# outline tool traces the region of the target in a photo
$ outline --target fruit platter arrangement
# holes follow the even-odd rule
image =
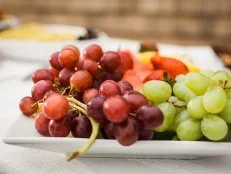
[[[67,45],[60,50],[51,54],[49,61],[49,68],[36,70],[32,76],[33,85],[30,96],[23,97],[19,104],[20,109],[25,116],[30,117],[34,117],[34,126],[38,133],[47,137],[60,137],[87,138],[88,142],[81,148],[73,151],[68,157],[68,161],[82,155],[92,146],[97,139],[114,139],[123,146],[130,146],[139,141],[156,141],[161,140],[184,141],[230,141],[230,132],[229,125],[231,122],[231,76],[230,72],[223,70],[215,72],[210,70],[202,70],[187,60],[177,57],[167,57],[160,54],[155,44],[143,43],[141,46],[140,53],[137,55],[128,50],[109,51],[105,52],[99,45],[93,44],[88,46],[82,54],[76,46],[72,45]]]

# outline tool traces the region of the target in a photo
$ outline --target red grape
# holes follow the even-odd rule
[[[138,108],[139,109],[142,106],[148,104],[148,101],[145,96],[140,93],[136,91],[130,91],[128,92],[123,96],[126,101],[128,102],[129,106],[129,111],[132,112],[136,112]]]
[[[84,92],[83,97],[83,102],[86,104],[93,98],[99,95],[99,91],[97,89],[91,88],[89,89],[88,89]]]
[[[145,129],[150,129],[152,130],[157,127],[161,125],[163,121],[164,117],[163,114],[159,108],[151,105],[145,105],[143,106],[137,110],[136,118],[138,123],[141,124],[139,125]]]
[[[134,118],[130,117],[128,119],[121,123],[113,125],[115,126],[115,136],[117,140],[121,145],[125,146],[129,146],[135,143],[138,139],[139,134],[138,127],[138,126]]]
[[[48,91],[47,91],[44,96],[43,99],[45,100],[50,96],[54,94],[57,94],[57,92],[52,90]]]
[[[68,49],[64,49],[66,50],[61,51],[59,55],[59,61],[62,66],[68,69],[73,70],[77,65],[79,60],[79,56],[77,55],[75,51]]]
[[[64,87],[66,87],[70,85],[70,79],[73,73],[71,72],[73,71],[71,71],[66,68],[65,68],[61,70],[59,74],[59,80],[60,84]]]
[[[32,75],[32,79],[34,83],[35,83],[41,80],[47,80],[53,82],[54,80],[54,78],[52,74],[49,70],[45,69],[38,69],[40,70],[36,70]]]
[[[103,110],[103,105],[105,101],[105,97],[101,96],[98,96],[93,98],[88,102],[87,107],[87,111],[89,115],[90,116],[96,120],[97,121],[98,121],[104,118],[105,116]]]
[[[118,54],[119,54],[121,58],[121,62],[119,68],[119,70],[123,73],[124,73],[128,70],[133,68],[133,60],[132,58],[127,52],[123,51],[119,51]]]
[[[59,75],[59,71],[51,66],[49,66],[49,71],[53,76],[55,80]]]
[[[47,118],[43,112],[41,112],[35,119],[35,127],[36,129],[41,135],[46,136],[50,136],[49,130],[48,128],[50,120]]]
[[[92,81],[92,77],[88,71],[82,70],[80,70],[76,72],[71,76],[70,81],[71,86],[75,88],[76,91],[81,92],[85,91],[87,89],[91,86]]]
[[[104,131],[108,139],[115,139],[115,134],[114,123],[110,122],[105,126]]]
[[[133,86],[127,81],[123,80],[118,82],[117,83],[120,89],[122,95],[123,95],[128,92],[133,90]]]
[[[66,50],[70,50],[74,51],[77,55],[79,57],[80,56],[80,52],[78,48],[76,46],[72,45],[65,45],[67,46],[63,47],[61,51]]]
[[[99,91],[100,95],[107,97],[115,96],[116,95],[120,95],[121,93],[120,89],[118,85],[115,81],[109,80],[107,80],[103,82],[100,87]]]
[[[79,116],[79,113],[75,111],[70,111],[66,114],[65,118],[66,117],[70,125],[71,125],[72,122],[74,118]]]
[[[124,98],[120,96],[114,96],[109,98],[104,102],[103,106],[103,110],[105,115],[108,120],[114,123],[118,123],[123,121],[128,118],[129,110],[128,104]]]
[[[109,71],[113,71],[119,67],[121,62],[121,59],[119,54],[115,52],[111,51],[107,51],[109,52],[105,52],[102,57],[100,61],[102,67]]]
[[[59,60],[59,56],[60,52],[54,52],[50,57],[50,61],[49,59],[50,64],[54,69],[58,70],[62,70],[63,68],[64,67],[60,64]]]
[[[65,118],[64,118],[60,120],[51,120],[48,127],[49,128],[49,132],[52,137],[67,137],[69,135],[70,131],[70,126],[68,120]]]
[[[50,96],[45,100],[43,108],[44,110],[45,115],[46,113],[47,118],[54,120],[58,120],[63,118],[68,113],[69,109],[69,105],[67,100],[64,95],[58,94],[54,94]]]
[[[54,88],[51,82],[49,81],[43,80],[41,80],[36,83],[34,85],[31,91],[32,97],[37,101],[43,99],[44,96],[47,91],[54,90]]]
[[[121,80],[123,77],[122,73],[117,69],[113,71],[105,71],[103,75],[103,79],[106,80],[111,80],[116,81],[116,82]]]
[[[99,45],[93,44],[90,45],[85,49],[83,57],[84,56],[86,58],[94,60],[97,62],[99,61],[103,54],[103,50],[102,49]]]
[[[37,111],[38,107],[38,104],[34,104],[36,103],[36,100],[31,97],[27,96],[29,97],[25,97],[21,99],[19,105],[20,109],[24,115],[29,116],[33,114]],[[33,104],[33,108],[32,106]]]
[[[86,116],[81,116],[74,118],[71,125],[71,130],[73,137],[84,138],[89,138],[92,132],[92,128],[91,124],[89,120]]]
[[[79,69],[88,71],[92,76],[98,75],[96,74],[99,72],[99,68],[97,63],[93,60],[89,59],[85,59],[81,61],[80,61],[78,66],[79,68]]]
[[[154,131],[151,129],[139,129],[139,140],[151,140],[153,136]]]

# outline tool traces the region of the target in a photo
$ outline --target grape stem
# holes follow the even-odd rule
[[[67,99],[68,101],[73,103],[77,105],[78,106],[79,106],[85,110],[86,110],[87,110],[87,106],[83,103],[77,100],[72,97],[67,97]],[[85,112],[86,112],[87,111],[85,111]]]
[[[72,98],[68,98],[70,107],[77,110],[81,112],[88,117],[91,123],[92,127],[92,132],[87,144],[86,144],[81,148],[73,152],[67,157],[67,161],[71,161],[73,159],[82,155],[92,146],[96,139],[98,135],[99,131],[99,123],[95,121],[92,117],[88,116],[86,109],[86,105]],[[81,105],[85,107],[83,108],[75,104],[77,103]]]

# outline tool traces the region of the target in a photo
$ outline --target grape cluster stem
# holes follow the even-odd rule
[[[98,135],[99,131],[99,123],[95,121],[92,117],[89,116],[86,110],[87,109],[86,105],[77,100],[72,97],[67,97],[67,99],[71,108],[76,110],[82,113],[87,116],[91,123],[92,127],[92,132],[87,144],[86,144],[81,148],[74,151],[67,157],[67,161],[71,161],[73,159],[82,155],[92,146],[96,139]]]

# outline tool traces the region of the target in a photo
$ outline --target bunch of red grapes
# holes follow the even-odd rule
[[[153,129],[159,126],[163,121],[163,113],[157,107],[150,105],[146,97],[137,91],[133,90],[132,85],[127,81],[121,80],[124,72],[133,67],[133,61],[131,55],[123,51],[112,52],[114,51],[103,52],[102,48],[96,44],[92,44],[85,49],[82,57],[78,48],[72,45],[67,45],[59,52],[53,53],[50,57],[50,68],[37,70],[33,73],[32,78],[34,85],[31,91],[31,97],[24,97],[20,102],[20,108],[24,115],[29,116],[33,115],[36,116],[35,123],[36,130],[43,136],[62,137],[66,137],[71,134],[73,137],[84,138],[89,138],[93,130],[91,119],[99,125],[101,133],[109,139],[116,139],[121,145],[128,146],[139,140],[150,140],[153,136]]]

